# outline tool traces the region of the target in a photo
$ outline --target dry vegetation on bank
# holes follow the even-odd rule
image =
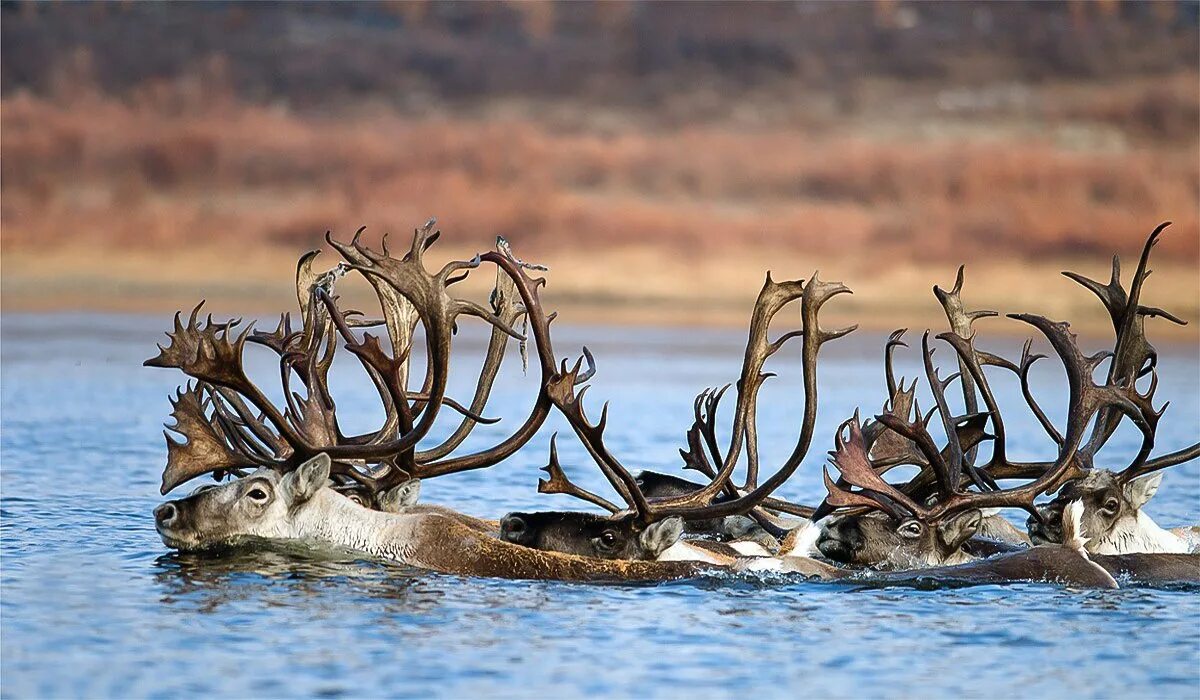
[[[1175,298],[1174,308],[1193,320],[1200,314],[1195,267],[1200,243],[1200,79],[1194,66],[1165,65],[1104,77],[1051,73],[1034,80],[908,79],[867,70],[848,90],[781,74],[757,79],[730,95],[719,73],[642,103],[614,102],[599,94],[515,94],[500,88],[471,101],[445,94],[419,108],[367,96],[315,109],[247,96],[239,59],[204,53],[172,75],[114,87],[108,55],[86,42],[62,54],[53,70],[14,89],[8,74],[1,105],[4,308],[54,307],[163,308],[204,293],[250,308],[287,295],[287,263],[264,269],[318,244],[325,229],[348,234],[360,224],[400,234],[435,213],[456,247],[484,247],[498,234],[510,237],[526,257],[556,262],[552,290],[559,300],[605,317],[719,322],[737,318],[767,267],[801,276],[815,266],[861,291],[858,305],[886,326],[896,314],[927,306],[928,286],[966,261],[983,297],[1010,309],[1021,299],[1066,312],[1082,301],[1053,271],[1068,263],[1100,276],[1112,251],[1134,255],[1139,239],[1160,220],[1176,221],[1158,252],[1157,294]],[[633,86],[685,75],[665,70]]]

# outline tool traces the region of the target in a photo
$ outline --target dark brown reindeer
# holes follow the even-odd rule
[[[559,465],[554,443],[546,470],[550,478],[539,481],[539,492],[569,494],[610,511],[607,517],[585,513],[510,513],[501,522],[501,538],[531,547],[608,558],[662,559],[675,557],[725,563],[744,552],[697,542],[671,547],[683,529],[683,521],[704,523],[746,514],[767,525],[772,519],[763,508],[807,516],[812,510],[770,498],[771,493],[793,474],[807,452],[812,439],[817,407],[817,357],[822,344],[850,333],[854,327],[830,331],[819,328],[818,311],[831,297],[850,291],[842,284],[822,282],[815,273],[809,281],[774,282],[769,275],[755,303],[740,377],[729,447],[722,455],[714,431],[716,409],[722,392],[701,394],[696,402],[697,421],[688,432],[689,450],[681,451],[688,466],[705,474],[710,480],[699,488],[651,499],[636,479],[604,445],[607,405],[595,425],[585,415],[581,399],[587,388],[576,392],[577,381],[572,380],[586,358],[591,368],[591,356],[587,353],[570,373],[564,368],[546,389],[612,487],[626,505],[619,506],[570,482]],[[760,484],[756,418],[757,395],[769,375],[762,372],[765,362],[789,340],[798,337],[803,341],[802,362],[805,398],[801,429],[793,452],[772,475]],[[800,300],[802,327],[771,341],[767,335],[772,318],[794,300]],[[744,448],[746,455],[745,482],[735,487],[731,480]]]
[[[178,316],[169,342],[147,365],[180,369],[196,381],[173,399],[174,430],[186,439],[180,443],[167,434],[168,460],[162,482],[162,493],[203,474],[238,477],[158,506],[155,525],[167,545],[188,550],[215,547],[250,538],[298,539],[354,548],[416,566],[450,573],[527,578],[596,579],[664,579],[692,573],[697,567],[684,563],[598,561],[522,548],[485,534],[489,524],[453,512],[403,507],[395,514],[380,510],[405,499],[398,489],[410,481],[488,467],[510,456],[531,439],[554,406],[548,388],[587,379],[577,373],[559,376],[550,342],[549,325],[554,316],[544,314],[537,292],[546,280],[529,278],[525,266],[504,245],[467,261],[452,261],[433,273],[425,267],[424,254],[439,236],[431,222],[415,232],[411,247],[399,258],[365,247],[357,234],[349,244],[326,238],[345,261],[322,275],[312,269],[315,252],[301,258],[296,279],[302,324],[295,330],[286,314],[273,332],[235,331],[238,322],[200,321],[198,306],[185,324]],[[538,396],[527,418],[507,437],[488,449],[456,456],[452,454],[479,422],[509,338],[526,340],[514,327],[523,316],[531,332],[541,378]],[[362,435],[344,435],[339,426],[327,377],[340,341],[355,356],[375,386],[386,413],[379,429]],[[491,339],[472,401],[464,406],[445,395],[455,323],[472,316],[491,324]],[[285,404],[277,407],[246,374],[242,360],[247,342],[261,344],[277,353]],[[340,308],[332,287],[338,277],[350,271],[363,275],[378,296],[383,318],[372,321]],[[449,294],[449,288],[486,262],[498,270],[490,308]],[[424,327],[427,372],[418,391],[409,389],[408,362],[416,325]],[[417,447],[447,406],[461,416],[456,430],[437,446],[422,450]],[[355,329],[385,326],[391,351],[369,333],[359,337]],[[297,378],[304,392],[292,391]]]

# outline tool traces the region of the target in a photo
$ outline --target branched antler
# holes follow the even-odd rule
[[[881,414],[865,430],[859,428],[857,414],[840,428],[833,460],[840,477],[824,476],[828,495],[814,518],[838,508],[876,508],[897,518],[912,517],[929,523],[969,508],[1019,507],[1040,518],[1033,499],[1090,470],[1096,454],[1121,420],[1129,419],[1142,434],[1141,448],[1119,476],[1126,480],[1200,456],[1200,444],[1151,460],[1156,427],[1167,405],[1155,409],[1153,398],[1158,383],[1155,351],[1144,338],[1143,317],[1162,316],[1183,323],[1167,312],[1137,304],[1150,251],[1163,227],[1157,228],[1146,244],[1129,294],[1119,283],[1119,263],[1115,258],[1112,281],[1105,286],[1072,273],[1065,273],[1101,297],[1113,318],[1118,337],[1113,351],[1084,356],[1067,324],[1031,314],[1008,314],[1012,318],[1032,325],[1047,339],[1066,371],[1069,391],[1067,424],[1060,433],[1032,395],[1029,376],[1032,365],[1044,356],[1032,353],[1030,343],[1025,344],[1019,365],[976,348],[970,322],[992,312],[964,312],[961,302],[962,269],[951,293],[935,288],[954,330],[936,336],[956,350],[959,372],[942,380],[935,366],[928,331],[921,340],[925,371],[936,405],[930,415],[909,417],[908,406]],[[1008,458],[1005,422],[984,370],[989,365],[1013,371],[1020,379],[1023,397],[1059,452],[1053,461],[1038,463],[1015,463]],[[897,487],[881,479],[886,466],[870,456],[872,444],[893,433],[911,441],[921,457],[902,456],[911,464],[923,464],[922,472],[908,483]],[[963,384],[966,414],[954,416],[944,392],[956,378]],[[904,392],[892,377],[891,352],[901,341],[898,332],[889,339],[884,358],[889,390],[894,397]],[[992,454],[987,463],[976,467],[968,454],[980,441],[994,439]],[[946,446],[939,449],[927,428],[933,412],[939,414],[946,436]],[[1104,361],[1111,359],[1106,382],[1097,384],[1093,374]],[[1016,487],[999,489],[995,481],[1003,479],[1030,480]],[[971,480],[979,492],[962,487],[961,474],[977,474]],[[1151,382],[1145,391],[1137,390],[1135,380],[1149,374]],[[1085,444],[1085,432],[1094,418],[1097,425]],[[927,486],[935,487],[932,500],[925,500]],[[984,405],[974,403],[977,391]],[[993,435],[983,431],[989,421]]]
[[[433,273],[424,266],[425,255],[439,235],[432,220],[415,231],[411,246],[400,259],[389,255],[385,239],[381,252],[365,246],[360,228],[348,244],[325,237],[345,260],[323,273],[313,266],[319,252],[307,252],[297,264],[296,283],[302,327],[296,331],[288,314],[282,315],[274,332],[234,331],[239,322],[200,321],[198,305],[185,325],[178,314],[169,344],[145,364],[179,369],[199,381],[174,400],[175,429],[187,439],[183,444],[169,438],[168,463],[163,479],[163,492],[203,473],[221,474],[257,465],[286,471],[320,452],[332,457],[334,481],[372,495],[407,478],[434,476],[495,465],[529,441],[546,418],[552,405],[542,389],[528,418],[509,437],[490,448],[472,454],[451,456],[478,424],[496,422],[482,415],[510,338],[527,341],[514,327],[523,318],[532,332],[543,380],[555,372],[548,328],[551,317],[543,312],[537,292],[546,280],[527,277],[525,269],[546,269],[518,260],[502,238],[496,250],[465,261],[452,261]],[[378,430],[350,437],[341,432],[327,378],[340,343],[355,356],[375,385],[386,415]],[[478,317],[492,326],[492,335],[469,407],[446,395],[452,339],[460,316]],[[246,374],[241,358],[247,341],[268,347],[278,355],[284,403],[277,408]],[[353,271],[363,276],[377,293],[383,318],[370,320],[357,311],[341,310],[334,288],[338,279]],[[447,290],[485,262],[497,268],[490,310],[473,301],[451,295]],[[423,451],[417,447],[428,434],[445,406],[461,415],[457,428],[441,443]],[[426,371],[419,390],[410,390],[408,372],[417,324],[425,331]],[[356,329],[386,326],[390,349],[376,336]],[[298,377],[304,393],[292,390],[292,378]]]
[[[722,454],[717,441],[715,429],[716,408],[724,391],[702,393],[695,403],[696,421],[688,432],[689,449],[681,452],[687,464],[711,477],[707,485],[688,494],[648,501],[634,478],[604,444],[607,404],[596,424],[588,421],[582,402],[586,387],[577,392],[583,359],[568,371],[566,364],[546,385],[548,395],[567,420],[613,488],[644,523],[675,516],[698,520],[752,512],[759,506],[790,512],[811,512],[806,508],[769,498],[770,494],[797,469],[811,441],[817,405],[816,378],[816,358],[822,344],[846,335],[855,328],[825,330],[818,324],[818,311],[831,297],[850,291],[841,284],[822,282],[815,273],[809,281],[776,282],[768,275],[754,307],[741,375],[737,384],[737,398],[729,446]],[[792,338],[803,337],[803,360],[805,408],[800,434],[791,456],[765,481],[759,485],[756,422],[757,393],[769,375],[761,371],[766,360]],[[790,302],[801,300],[802,329],[784,334],[774,342],[768,339],[769,324],[775,315]],[[731,477],[745,446],[747,456],[746,483],[741,489],[732,487]],[[591,372],[595,370],[589,353],[586,357]],[[722,492],[729,497],[723,500],[716,499]],[[709,456],[718,466],[709,465]]]

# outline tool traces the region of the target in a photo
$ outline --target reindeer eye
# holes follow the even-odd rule
[[[614,531],[607,530],[602,532],[599,538],[604,545],[611,546],[617,543],[618,537]]]
[[[1103,505],[1103,510],[1111,513],[1115,513],[1119,507],[1119,500],[1111,496]]]
[[[252,500],[258,502],[263,502],[267,500],[268,496],[266,492],[260,488],[254,488],[248,492],[247,496]]]
[[[899,534],[908,537],[917,537],[922,533],[922,528],[919,522],[910,520],[902,524],[898,529]]]

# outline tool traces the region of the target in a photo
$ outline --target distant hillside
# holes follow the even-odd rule
[[[714,81],[733,93],[778,81],[837,91],[850,109],[860,83],[876,78],[977,84],[1158,75],[1196,66],[1198,2],[1159,2],[727,2],[602,2],[154,3],[67,3],[3,2],[1,77],[5,94],[25,87],[43,95],[59,90],[78,66],[64,68],[62,59],[85,51],[87,71],[100,89],[118,94],[220,65],[218,71],[241,99],[264,102],[283,100],[294,108],[328,108],[368,97],[415,109],[426,99],[475,101],[505,96],[586,96],[640,106],[678,92],[679,82]]]
[[[1067,264],[1102,275],[1112,251],[1133,255],[1145,233],[1162,220],[1175,221],[1156,256],[1159,291],[1195,310],[1200,231],[1200,23],[1197,2],[957,3],[862,2],[789,3],[26,3],[0,2],[0,214],[5,307],[155,307],[202,294],[249,302],[288,292],[286,275],[265,277],[330,231],[402,232],[436,214],[454,245],[478,250],[504,234],[530,259],[558,261],[555,291],[579,303],[679,319],[682,311],[710,320],[728,309],[737,319],[767,266],[793,274],[837,270],[884,319],[926,303],[931,275],[965,262],[990,272],[993,304],[1046,302],[1048,314],[1093,307],[1086,298],[1064,297],[1056,270]]]

